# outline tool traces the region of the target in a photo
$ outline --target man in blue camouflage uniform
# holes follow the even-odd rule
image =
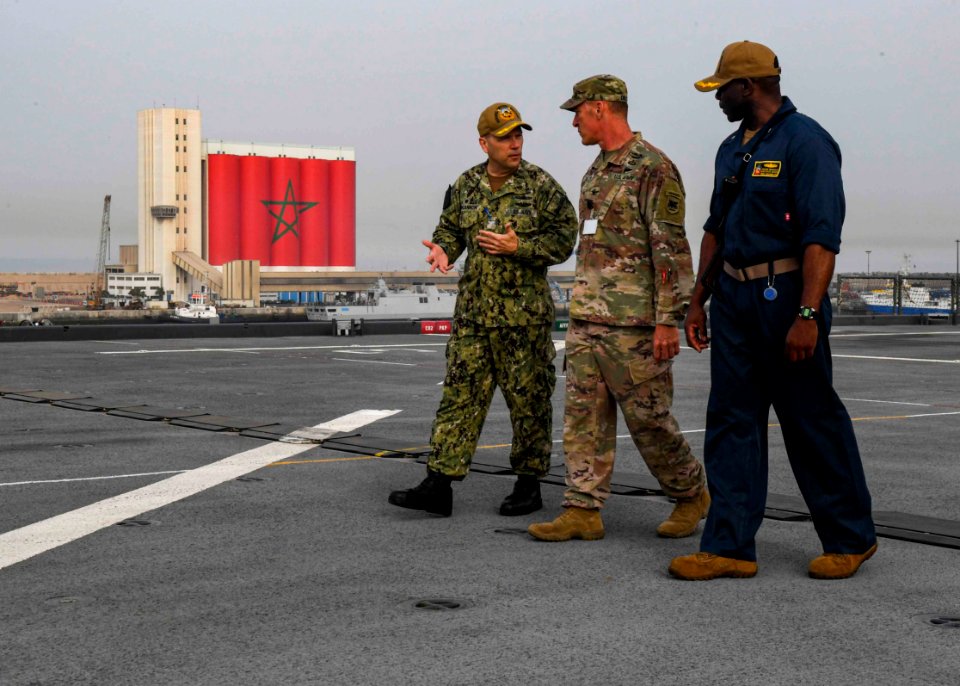
[[[743,122],[720,146],[716,159],[715,184],[700,253],[700,274],[685,325],[686,340],[698,353],[712,342],[710,391],[705,440],[705,459],[713,502],[703,533],[699,553],[675,558],[668,569],[677,578],[699,580],[721,577],[752,577],[757,573],[755,537],[764,517],[768,471],[767,430],[771,404],[780,423],[787,455],[825,552],[810,562],[808,572],[813,578],[834,579],[852,576],[877,549],[870,500],[851,420],[832,385],[832,365],[828,340],[832,315],[827,291],[839,246],[845,209],[839,145],[816,121],[798,113],[789,98],[780,95],[780,66],[776,55],[765,45],[744,41],[725,47],[715,74],[694,84],[702,92],[714,91],[727,120]],[[707,335],[705,303],[710,296],[710,339]],[[706,266],[723,262],[715,277]]]
[[[441,402],[433,427],[426,480],[414,488],[390,493],[390,504],[447,516],[452,512],[451,480],[461,480],[467,474],[495,388],[499,386],[509,409],[513,431],[511,466],[518,477],[513,490],[501,504],[500,513],[509,516],[526,514],[542,507],[539,479],[548,473],[552,443],[552,394],[557,380],[553,360],[556,354],[551,335],[554,307],[547,279],[547,267],[568,259],[576,239],[577,222],[573,208],[561,186],[545,171],[522,159],[523,129],[532,130],[512,105],[500,101],[483,110],[478,123],[479,143],[489,159],[463,173],[448,191],[441,217],[431,241],[424,241],[431,269],[446,273],[466,249],[467,257],[455,308],[453,332],[447,347],[447,369]]]
[[[582,180],[580,201],[581,233],[566,344],[566,388],[564,438],[567,488],[563,513],[552,522],[532,524],[527,530],[539,540],[599,539],[605,535],[600,511],[609,495],[616,447],[616,413],[619,405],[638,451],[666,494],[676,499],[674,511],[656,530],[663,537],[691,536],[710,505],[701,464],[695,459],[670,410],[673,396],[672,359],[679,351],[678,327],[683,320],[693,282],[692,260],[684,229],[684,192],[679,171],[667,156],[630,128],[627,118],[627,90],[624,82],[612,75],[598,75],[576,83],[572,97],[560,107],[575,113],[573,122],[585,145],[600,145],[601,152]]]

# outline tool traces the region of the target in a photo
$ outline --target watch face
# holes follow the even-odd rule
[[[808,320],[814,319],[815,315],[815,311],[812,307],[800,307],[799,314],[799,318]]]

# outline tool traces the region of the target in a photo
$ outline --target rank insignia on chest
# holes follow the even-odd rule
[[[536,217],[537,213],[536,209],[524,207],[515,207],[511,208],[507,208],[504,212],[505,215],[510,216],[515,216]]]
[[[775,178],[779,176],[782,164],[780,161],[757,161],[755,163],[752,175],[754,177],[760,177]]]

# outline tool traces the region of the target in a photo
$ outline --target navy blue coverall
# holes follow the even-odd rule
[[[832,384],[832,363],[828,339],[832,317],[828,296],[820,303],[801,303],[802,269],[775,276],[776,299],[764,299],[767,277],[741,282],[721,271],[710,302],[711,376],[704,454],[712,503],[701,541],[701,550],[730,558],[756,561],[755,535],[761,525],[766,503],[768,468],[767,426],[771,404],[777,415],[791,466],[826,553],[863,553],[876,541],[867,486],[851,420]],[[799,113],[786,96],[779,113],[793,112],[773,127],[759,143],[745,172],[741,190],[728,212],[722,258],[738,269],[789,257],[801,259],[806,246],[814,243],[838,253],[845,206],[840,170],[841,156],[837,143],[817,122]],[[722,178],[736,175],[748,146],[742,145],[744,126],[722,143],[717,154],[715,184],[705,231],[713,232],[720,223]],[[818,339],[812,358],[793,363],[784,358],[785,340],[802,304],[817,307]]]

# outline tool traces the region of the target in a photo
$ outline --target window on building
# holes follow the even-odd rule
[[[184,201],[186,202],[188,199],[187,194],[184,194]]]
[[[179,140],[179,134],[175,134],[175,140]]]
[[[175,168],[178,173],[180,170],[180,168],[178,164]]]
[[[179,118],[176,118],[175,121],[176,124],[179,124]]]
[[[185,164],[184,167],[183,171],[186,173],[187,171],[187,167]]]
[[[178,202],[180,198],[179,194],[176,194],[176,199]]]
[[[179,146],[176,146],[175,149],[176,152],[179,152]]]

